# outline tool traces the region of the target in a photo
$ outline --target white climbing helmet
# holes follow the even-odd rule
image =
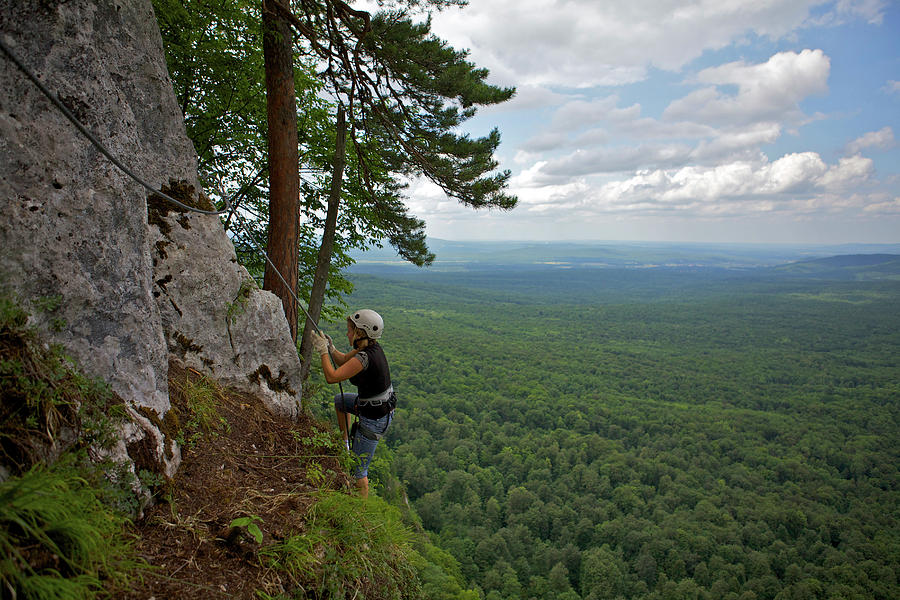
[[[348,318],[359,328],[364,330],[370,339],[375,340],[379,338],[383,332],[384,326],[382,317],[375,311],[367,309],[363,309],[355,312]]]

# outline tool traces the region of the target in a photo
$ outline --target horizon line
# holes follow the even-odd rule
[[[526,238],[516,239],[454,239],[432,236],[426,236],[426,241],[436,241],[458,243],[522,243],[545,244],[560,243],[583,244],[663,244],[668,245],[681,244],[732,246],[738,245],[753,246],[807,246],[828,247],[851,246],[900,246],[900,241],[892,242],[876,242],[862,241],[840,242],[807,242],[801,241],[797,242],[755,241],[689,241],[667,240],[613,240],[591,239],[530,239]]]

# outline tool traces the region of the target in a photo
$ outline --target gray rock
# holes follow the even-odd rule
[[[220,383],[258,396],[273,413],[294,417],[298,414],[301,386],[300,365],[296,349],[290,341],[290,333],[280,299],[270,293],[259,290],[244,268],[238,264],[233,246],[224,233],[218,218],[185,211],[160,199],[151,202],[150,216],[154,253],[154,292],[162,318],[170,354],[187,366],[209,375]],[[181,181],[166,189],[180,200],[194,189]]]
[[[55,295],[63,300],[54,312],[35,312],[35,322],[51,341],[61,343],[86,373],[102,378],[131,406],[135,419],[122,433],[121,449],[140,442],[153,449],[165,474],[173,474],[180,460],[178,452],[149,419],[140,416],[151,411],[162,417],[170,408],[167,384],[168,360],[179,360],[221,382],[260,396],[274,413],[296,415],[300,398],[299,363],[279,300],[253,287],[217,217],[176,211],[152,202],[148,213],[148,192],[112,164],[77,131],[3,54],[0,58],[0,288],[14,292],[31,304]],[[35,2],[0,0],[0,37],[111,151],[153,186],[170,186],[189,191],[194,205],[204,202],[197,180],[195,151],[185,134],[182,116],[174,97],[150,0]]]

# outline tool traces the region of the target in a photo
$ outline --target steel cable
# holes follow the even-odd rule
[[[230,200],[225,198],[225,208],[220,211],[209,211],[190,206],[151,186],[115,157],[71,112],[22,62],[3,41],[0,36],[0,48],[8,57],[72,124],[106,157],[123,172],[149,191],[186,210],[202,214],[215,215],[223,214],[231,209]]]
[[[225,208],[219,211],[209,211],[190,206],[151,186],[115,157],[79,120],[37,77],[16,55],[3,41],[0,36],[0,49],[77,129],[106,157],[123,172],[149,191],[185,210],[202,214],[218,216],[230,212],[236,217],[251,243],[265,258],[294,300],[312,324],[316,332],[322,333],[321,329],[300,301],[296,294],[265,251],[256,241],[241,215],[231,204],[230,199],[224,198]],[[329,355],[333,363],[333,359],[329,348]]]

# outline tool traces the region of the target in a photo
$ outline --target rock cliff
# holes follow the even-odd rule
[[[53,342],[61,343],[86,373],[103,378],[126,403],[133,421],[121,432],[120,459],[137,445],[150,450],[162,472],[173,475],[181,459],[178,446],[159,429],[169,408],[167,377],[170,360],[208,375],[221,383],[258,396],[273,413],[296,416],[300,405],[300,366],[279,299],[258,289],[238,261],[218,217],[181,210],[153,195],[112,164],[53,105],[4,53],[0,55],[0,289],[33,306],[48,298],[60,299],[55,311],[33,311],[35,322]],[[92,1],[88,0],[40,1],[0,0],[0,35],[5,45],[37,76],[112,153],[147,182],[195,207],[210,205],[197,180],[195,152],[184,130],[182,115],[174,97],[150,0]]]

